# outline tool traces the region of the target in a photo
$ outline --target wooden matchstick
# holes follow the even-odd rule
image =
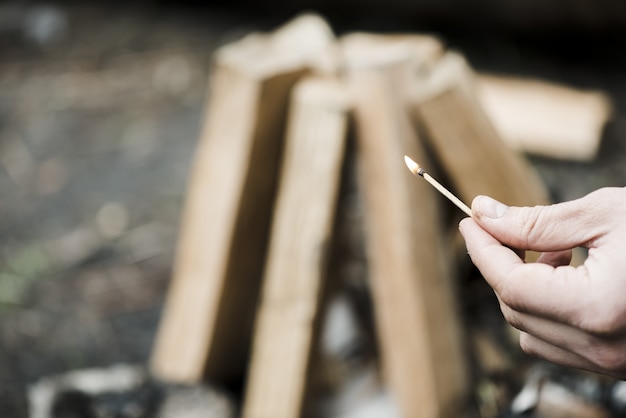
[[[417,163],[407,156],[405,154],[404,159],[406,164],[409,169],[413,174],[418,175],[422,177],[453,203],[466,214],[471,217],[472,215],[471,209],[458,198],[431,176],[427,173]]]

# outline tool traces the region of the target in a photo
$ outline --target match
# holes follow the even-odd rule
[[[472,215],[471,209],[458,198],[431,176],[427,173],[414,161],[409,157],[405,155],[404,158],[406,164],[409,169],[414,175],[418,175],[422,177],[434,187],[442,194],[453,203],[466,214],[471,217]]]

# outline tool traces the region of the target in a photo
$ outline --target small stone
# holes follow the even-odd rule
[[[188,59],[181,55],[172,55],[161,60],[156,66],[153,77],[153,81],[156,87],[160,90],[173,95],[178,95],[184,93],[191,87],[193,76],[191,66]]]
[[[51,158],[42,163],[39,168],[37,178],[37,190],[40,195],[47,195],[57,193],[67,184],[68,178],[68,173],[67,166],[63,160],[59,158]]]
[[[158,418],[235,418],[235,410],[233,401],[222,393],[209,387],[201,386],[182,386],[172,387],[167,390],[162,404],[156,416]]]
[[[109,202],[101,207],[96,216],[96,221],[99,232],[106,238],[113,239],[120,237],[124,233],[128,226],[129,222],[129,214],[127,209],[123,204],[115,202]]]

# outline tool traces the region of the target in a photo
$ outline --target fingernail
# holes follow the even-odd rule
[[[460,233],[464,238],[464,221],[466,221],[470,219],[471,218],[464,218],[459,222],[458,226]]]
[[[502,203],[487,196],[480,196],[477,200],[477,209],[479,216],[496,219],[502,217],[507,211],[509,207]]]

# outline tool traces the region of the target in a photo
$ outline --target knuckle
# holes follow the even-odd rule
[[[515,288],[513,282],[510,280],[500,280],[498,283],[496,288],[494,289],[498,295],[500,302],[501,307],[506,306],[508,310],[514,310],[520,308],[519,303],[519,297],[518,292]]]
[[[587,314],[581,328],[588,333],[595,336],[604,337],[611,337],[623,332],[626,326],[626,308],[621,306],[621,304],[608,302],[609,298],[605,298],[605,303],[600,304],[593,310]]]
[[[547,208],[544,206],[529,207],[527,211],[522,212],[520,220],[522,235],[520,236],[525,237],[526,242],[524,244],[525,248],[529,248],[529,243],[534,242],[541,241],[542,237],[546,232],[546,225],[550,224],[542,221],[546,216],[547,212]],[[541,228],[537,226],[541,224]]]
[[[598,336],[609,336],[614,335],[620,332],[623,326],[621,323],[624,320],[618,316],[611,313],[609,314],[599,315],[583,324],[582,329],[590,334]]]
[[[521,332],[519,338],[519,346],[523,353],[530,356],[537,357],[538,355],[536,350],[529,335],[524,332]]]
[[[512,325],[516,322],[515,318],[511,310],[501,304],[501,311],[506,322]]]
[[[507,306],[501,306],[501,310],[504,318],[508,324],[517,329],[523,331],[525,330],[521,319],[517,313],[512,309]]]
[[[608,371],[615,371],[624,370],[626,367],[626,353],[623,348],[613,345],[603,346],[605,347],[596,348],[590,356],[589,360],[603,370]]]

